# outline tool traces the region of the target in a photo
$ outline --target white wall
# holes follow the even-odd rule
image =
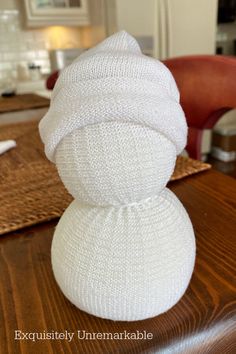
[[[161,59],[172,56],[177,56],[191,54],[215,54],[216,20],[217,8],[218,0],[116,0],[116,8],[117,30],[125,29],[136,37],[148,37],[153,39],[153,55]]]
[[[0,3],[0,10],[6,10],[4,9],[12,10],[16,8],[17,6],[17,0],[1,0]]]
[[[153,16],[155,9],[155,0],[115,0],[116,20],[116,30],[125,30],[134,36],[138,41],[144,53],[148,55],[153,55],[154,37],[154,16]],[[106,1],[112,1],[108,0]]]
[[[168,56],[177,56],[191,54],[214,54],[215,50],[217,9],[217,0],[169,0],[170,6],[170,27],[172,30],[171,37],[172,35],[172,42]]]
[[[153,35],[154,27],[154,20],[153,16],[154,8],[154,4],[155,0],[116,0],[117,22],[118,29],[123,29],[135,36],[148,36]]]

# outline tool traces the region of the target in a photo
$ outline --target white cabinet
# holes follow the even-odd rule
[[[155,45],[154,56],[161,58],[189,55],[206,54],[215,54],[216,27],[217,19],[217,0],[155,0],[154,35]]]
[[[192,54],[215,54],[215,41],[217,13],[217,0],[122,0],[115,0],[116,24],[116,30],[124,29],[134,35],[145,52],[161,59],[177,56]],[[108,4],[111,0],[105,0]]]
[[[88,4],[88,0],[24,0],[26,13],[26,22],[28,27],[35,27],[56,25],[79,26],[89,25],[90,24]]]

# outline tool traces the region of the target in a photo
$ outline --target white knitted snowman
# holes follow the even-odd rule
[[[50,109],[40,123],[39,129],[47,157],[56,164],[60,176],[66,187],[75,199],[65,211],[59,222],[54,235],[52,246],[52,264],[55,277],[61,289],[67,298],[79,308],[91,314],[108,319],[133,321],[155,316],[168,310],[182,297],[190,281],[195,261],[195,241],[192,226],[184,207],[172,192],[165,187],[173,171],[177,154],[181,152],[186,143],[187,128],[185,118],[179,103],[179,95],[174,79],[168,70],[161,62],[143,55],[135,39],[123,31],[113,35],[92,49],[83,54],[62,72],[53,91]]]

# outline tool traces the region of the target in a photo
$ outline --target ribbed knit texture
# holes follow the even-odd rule
[[[60,141],[66,136],[78,128],[97,123],[109,121],[135,122],[143,126],[147,126],[163,134],[175,145],[177,154],[182,151],[186,143],[186,137],[187,127],[183,111],[179,103],[179,94],[174,80],[171,73],[161,62],[143,55],[135,39],[123,31],[112,36],[93,49],[89,50],[83,54],[60,74],[53,92],[51,105],[48,112],[41,121],[39,126],[41,137],[45,145],[45,152],[50,161],[55,161],[55,150]]]
[[[191,223],[183,207],[174,194],[165,188],[160,196],[135,205],[131,205],[127,207],[92,208],[81,205],[75,200],[65,212],[58,225],[53,239],[52,250],[52,264],[56,279],[66,297],[82,310],[100,317],[117,320],[133,321],[155,316],[166,311],[176,303],[186,290],[192,273],[195,256],[195,242]]]
[[[52,264],[55,277],[62,291],[69,300],[81,309],[94,315],[114,320],[139,320],[158,315],[168,310],[180,299],[188,285],[193,270],[195,257],[195,240],[191,223],[185,210],[174,194],[165,187],[173,171],[177,153],[183,149],[186,143],[187,129],[185,118],[179,103],[179,94],[173,77],[165,66],[158,61],[144,56],[134,38],[123,31],[112,36],[94,48],[86,52],[62,72],[54,90],[49,111],[40,123],[40,132],[48,158],[55,162],[60,176],[66,187],[75,199],[62,216],[56,229],[52,245]]]

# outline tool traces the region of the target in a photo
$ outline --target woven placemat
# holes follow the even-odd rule
[[[36,94],[17,94],[17,95],[10,97],[0,97],[0,113],[4,113],[8,112],[19,111],[24,110],[41,108],[48,107],[50,103],[49,99]]]
[[[72,200],[59,178],[55,166],[45,158],[43,147],[38,132],[38,127],[36,122],[28,122],[9,125],[0,127],[0,140],[13,139],[17,140],[17,147],[0,156],[0,235],[32,225],[60,217],[66,208]],[[184,177],[210,168],[209,164],[183,157],[178,157],[175,170],[171,180],[176,180]]]
[[[191,175],[207,170],[211,168],[211,165],[198,160],[196,160],[186,157],[182,156],[178,156],[176,162],[175,169],[170,181],[173,181],[178,180]]]

